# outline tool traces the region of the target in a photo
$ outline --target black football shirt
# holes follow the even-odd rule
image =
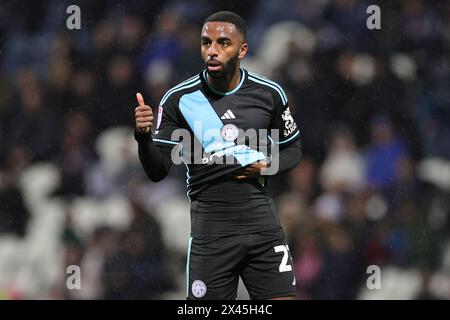
[[[286,94],[278,84],[259,75],[240,69],[241,77],[239,85],[232,91],[225,93],[220,93],[207,86],[205,71],[179,84],[168,91],[162,99],[158,111],[157,124],[153,139],[154,143],[163,148],[172,148],[182,142],[179,151],[185,150],[184,156],[188,171],[188,195],[194,197],[199,188],[213,182],[217,178],[227,175],[236,170],[256,161],[270,158],[270,144],[288,144],[299,137],[299,131],[290,113]],[[237,129],[245,133],[251,129],[255,130],[258,140],[256,147],[246,139],[242,145],[237,143],[240,136]],[[267,152],[259,152],[260,145],[264,143],[259,132],[267,132]],[[271,129],[278,130],[278,137],[273,137]],[[234,164],[230,161],[230,157],[234,158]],[[177,129],[183,129],[186,131],[177,131]],[[223,160],[218,165],[218,160]],[[190,148],[190,152],[185,151]]]
[[[234,90],[225,93],[216,91],[208,86],[206,70],[168,90],[160,102],[155,131],[152,136],[155,144],[161,151],[172,153],[172,160],[178,156],[186,164],[188,196],[191,201],[192,229],[194,234],[226,234],[237,230],[256,231],[279,228],[278,220],[274,215],[274,207],[265,184],[257,180],[236,181],[233,176],[238,170],[259,160],[271,160],[271,146],[276,144],[281,148],[288,145],[299,138],[299,130],[291,114],[286,94],[278,84],[264,77],[241,68],[240,82]],[[248,138],[255,132],[258,140]],[[220,230],[213,230],[215,225],[220,226]]]

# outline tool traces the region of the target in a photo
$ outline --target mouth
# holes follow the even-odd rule
[[[221,70],[223,67],[221,63],[217,61],[208,61],[207,63],[207,67],[208,71],[216,72]]]

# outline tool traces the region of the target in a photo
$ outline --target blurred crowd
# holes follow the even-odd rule
[[[293,257],[299,299],[414,298],[450,298],[450,2],[443,0],[364,1],[346,0],[137,1],[24,1],[10,0],[0,2],[0,256],[5,235],[12,235],[18,241],[27,241],[33,229],[46,233],[39,207],[26,192],[34,183],[25,181],[22,174],[42,163],[52,164],[59,178],[41,200],[47,204],[62,203],[54,217],[56,244],[48,254],[58,266],[56,271],[30,289],[19,281],[13,283],[0,274],[0,294],[8,298],[135,299],[184,298],[184,266],[189,226],[184,167],[174,167],[168,179],[155,185],[148,181],[139,165],[131,134],[134,123],[135,93],[139,91],[156,111],[160,99],[168,89],[202,69],[199,36],[203,20],[213,12],[226,9],[236,11],[247,21],[250,52],[244,63],[245,68],[265,75],[283,86],[301,132],[303,151],[302,162],[292,172],[272,178],[271,185]],[[80,201],[95,201],[98,208],[119,196],[126,209],[126,223],[97,223],[85,228],[78,213]],[[389,286],[380,296],[366,288],[367,268],[372,264],[389,271],[393,282],[406,275],[408,285]],[[65,281],[67,265],[80,265],[83,290],[67,290]],[[68,30],[66,7],[75,3],[81,7],[81,30]],[[366,9],[372,3],[381,7],[381,30],[368,30]],[[12,263],[0,258],[0,270],[14,273]],[[33,272],[45,272],[43,267],[34,266]],[[92,209],[90,215],[100,214]]]

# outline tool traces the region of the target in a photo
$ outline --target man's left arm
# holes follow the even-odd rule
[[[270,139],[273,145],[270,163],[264,160],[259,161],[245,168],[239,172],[236,178],[241,179],[256,177],[260,175],[273,175],[291,170],[299,164],[302,153],[301,146],[300,133],[297,125],[290,111],[288,103],[279,99],[275,106],[274,118],[270,127],[271,131],[276,134],[270,136]]]
[[[284,146],[280,145],[279,152],[272,155],[272,164],[278,163],[278,168],[277,173],[280,173],[294,169],[299,163],[302,155],[301,142],[300,137],[288,144]]]
[[[286,95],[283,95],[284,99],[277,95],[275,98],[275,104],[274,117],[271,126],[271,130],[274,131],[275,135],[270,134],[272,143],[275,147],[272,152],[271,167],[273,164],[276,173],[280,173],[291,170],[299,164],[302,155],[300,135],[298,126],[294,119],[289,106]],[[272,169],[272,174],[275,172]]]

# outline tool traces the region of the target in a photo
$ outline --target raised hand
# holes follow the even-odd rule
[[[135,108],[135,116],[136,126],[137,130],[141,132],[146,133],[150,132],[151,129],[153,125],[153,121],[154,119],[152,110],[150,106],[145,104],[144,99],[141,93],[137,93],[136,96],[138,103],[138,107]]]

